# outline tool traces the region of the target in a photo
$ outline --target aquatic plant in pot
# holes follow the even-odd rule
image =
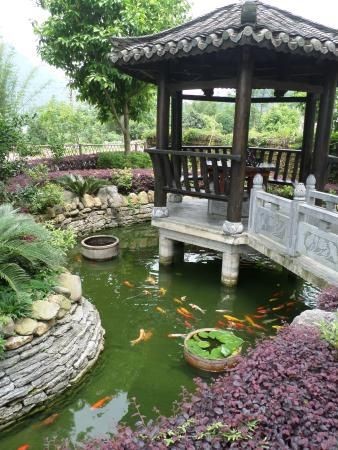
[[[111,259],[119,255],[119,240],[117,237],[110,235],[94,235],[86,238],[81,241],[81,253],[85,258],[97,261],[102,261]]]
[[[219,330],[214,328],[204,328],[202,329],[194,330],[186,336],[184,343],[184,356],[187,362],[194,367],[205,371],[216,372],[221,372],[234,365],[235,363],[236,357],[241,351],[244,341],[239,337],[230,331]]]

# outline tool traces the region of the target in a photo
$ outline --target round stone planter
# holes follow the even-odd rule
[[[116,236],[102,235],[96,235],[85,238],[81,242],[81,252],[84,257],[91,260],[100,261],[108,260],[118,256],[119,250],[119,240]]]
[[[192,366],[203,371],[218,373],[219,372],[224,372],[228,368],[230,368],[236,365],[236,355],[232,355],[221,359],[215,359],[213,360],[201,357],[196,355],[190,351],[187,345],[188,340],[196,334],[204,331],[208,332],[213,331],[218,331],[214,328],[201,328],[203,329],[198,329],[191,332],[187,335],[184,341],[184,356],[186,361]],[[237,354],[241,352],[239,351]]]

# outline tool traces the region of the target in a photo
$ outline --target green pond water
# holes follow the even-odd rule
[[[295,315],[312,306],[316,290],[281,268],[262,258],[250,255],[242,259],[239,283],[236,288],[225,288],[220,284],[221,260],[218,254],[195,248],[187,248],[184,260],[167,269],[159,268],[157,238],[156,232],[149,224],[122,229],[115,229],[111,232],[121,239],[121,255],[111,262],[96,263],[82,259],[78,248],[69,256],[69,268],[82,277],[84,295],[95,304],[101,315],[103,326],[106,330],[105,349],[95,367],[77,387],[63,396],[47,410],[37,413],[0,437],[0,450],[14,450],[27,443],[30,450],[49,448],[47,444],[55,439],[67,439],[75,443],[91,437],[100,436],[113,432],[121,421],[132,425],[135,421],[131,398],[136,397],[142,411],[148,418],[155,417],[154,406],[164,414],[170,414],[173,401],[178,398],[182,385],[192,391],[194,377],[201,374],[188,366],[183,358],[182,339],[168,338],[169,333],[186,333],[191,324],[194,328],[213,327],[220,321],[228,323],[216,309],[227,310],[229,314],[241,319],[246,315],[255,316],[259,306],[267,310],[265,318],[253,318],[265,331],[254,328],[234,331],[249,343],[253,343],[256,337],[277,332],[272,325],[281,325],[284,319],[290,322]],[[130,341],[138,337],[141,328],[152,332],[152,337],[147,341],[131,347]],[[181,305],[194,313],[194,319],[188,321],[176,312]],[[92,410],[91,405],[105,397],[112,397],[102,408]],[[206,310],[205,314],[191,309],[190,302]],[[177,304],[173,299],[187,296],[183,305]],[[49,425],[42,424],[44,420],[53,415],[55,420]],[[266,325],[262,321],[277,319]],[[158,311],[157,307],[162,308],[165,313]]]

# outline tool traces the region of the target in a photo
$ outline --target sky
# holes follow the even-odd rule
[[[14,46],[18,51],[29,59],[36,66],[46,65],[41,60],[36,51],[37,41],[32,29],[32,21],[42,22],[46,17],[46,12],[37,7],[34,0],[0,0],[0,36],[8,43]],[[276,6],[312,20],[337,29],[338,27],[338,0],[265,0],[266,3]],[[232,3],[237,0],[190,0],[192,7],[192,15],[195,17],[225,5]],[[55,76],[63,78],[62,72],[53,70]]]

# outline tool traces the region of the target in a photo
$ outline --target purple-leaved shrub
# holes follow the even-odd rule
[[[336,311],[338,308],[338,287],[332,286],[330,286],[322,291],[318,298],[317,304],[318,308],[319,308],[326,311]]]

